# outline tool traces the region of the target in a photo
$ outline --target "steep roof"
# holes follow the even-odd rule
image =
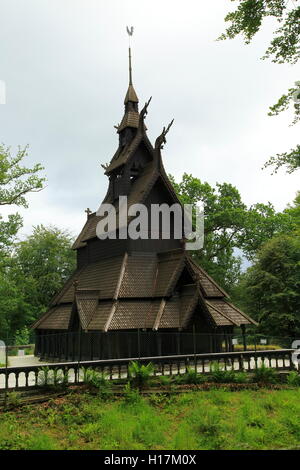
[[[186,328],[196,310],[204,312],[215,326],[239,326],[243,324],[257,324],[253,320],[227,301],[222,289],[200,268],[201,275],[199,277],[199,268],[189,257],[184,250],[172,250],[165,253],[158,254],[152,253],[133,253],[106,259],[87,265],[83,269],[76,271],[53,301],[50,309],[33,327],[40,329],[67,329],[74,304],[78,312],[82,328],[86,330],[109,330],[147,328],[153,329],[170,328]],[[189,284],[182,277],[184,269],[191,273]],[[74,284],[76,278],[76,291]]]

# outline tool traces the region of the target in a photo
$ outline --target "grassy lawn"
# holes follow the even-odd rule
[[[300,443],[300,388],[281,390],[247,390],[234,392],[225,390],[195,391],[167,397],[159,394],[148,397],[135,397],[104,400],[88,393],[74,393],[51,401],[44,404],[27,406],[15,410],[0,413],[0,449],[107,449],[111,450],[154,449],[170,450],[175,449],[266,449],[297,448]]]

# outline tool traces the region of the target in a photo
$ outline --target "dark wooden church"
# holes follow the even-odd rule
[[[87,220],[73,247],[77,254],[77,269],[53,300],[48,311],[33,326],[36,332],[36,354],[42,357],[75,359],[79,356],[87,359],[146,356],[192,352],[194,347],[192,337],[196,338],[197,353],[219,351],[224,340],[229,351],[232,347],[230,340],[234,327],[240,327],[244,331],[245,325],[256,323],[228,301],[226,293],[203,269],[194,262],[185,247],[185,239],[163,239],[161,232],[156,239],[99,239],[95,230],[100,219],[96,213],[88,213]],[[129,51],[129,85],[125,98],[125,109],[123,118],[117,129],[119,140],[118,149],[108,165],[102,165],[109,180],[109,187],[103,202],[114,204],[117,214],[119,196],[128,196],[128,207],[141,202],[148,208],[153,204],[167,204],[180,203],[164,169],[161,154],[167,129],[156,139],[154,148],[148,138],[144,121],[149,101],[139,113],[138,98],[132,83],[130,48]]]

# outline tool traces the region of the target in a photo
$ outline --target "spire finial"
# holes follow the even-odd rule
[[[132,85],[132,71],[131,58],[131,54],[130,39],[133,34],[134,30],[134,28],[132,25],[130,28],[127,26],[126,25],[126,29],[129,39],[129,85]]]

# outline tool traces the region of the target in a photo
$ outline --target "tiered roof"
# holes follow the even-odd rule
[[[113,330],[143,328],[155,330],[161,328],[186,328],[195,309],[199,306],[213,326],[239,326],[255,322],[227,301],[225,293],[207,273],[193,262],[183,249],[159,254],[152,253],[134,254],[111,258],[87,265],[83,269],[76,271],[59,294],[53,301],[50,309],[34,326],[39,329],[68,329],[73,308],[77,307],[83,330],[100,330],[104,331]],[[188,273],[184,282],[180,281],[184,271]]]

